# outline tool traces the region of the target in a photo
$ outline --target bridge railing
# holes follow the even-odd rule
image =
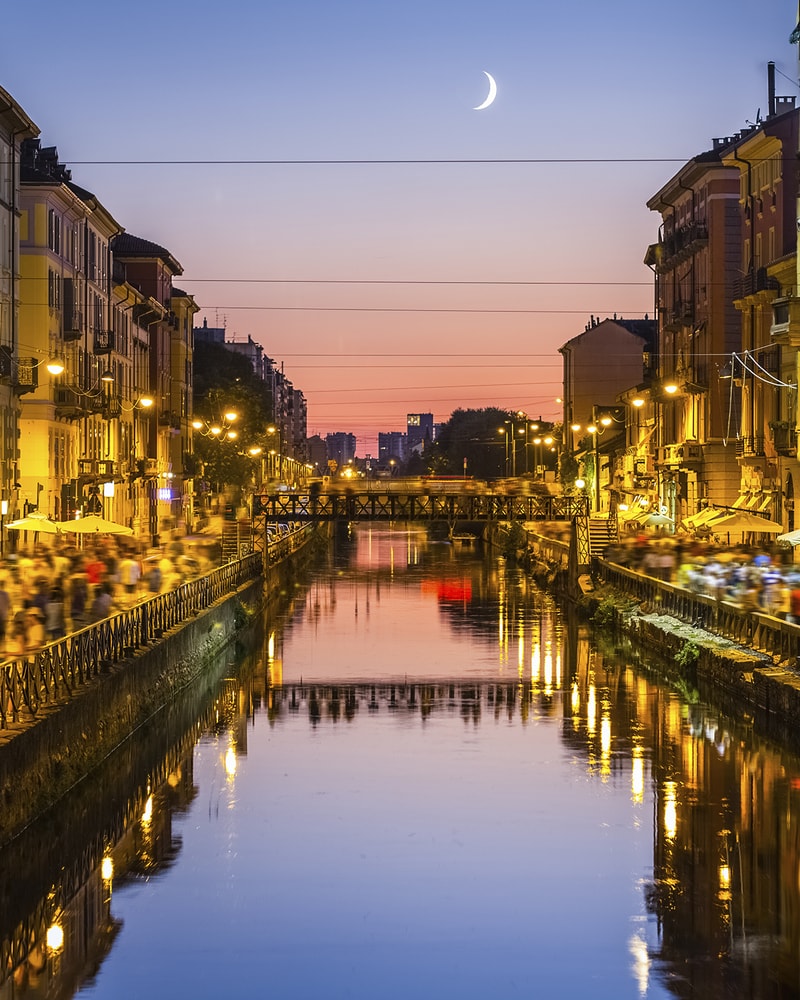
[[[0,664],[0,730],[27,718],[34,718],[42,706],[54,704],[108,669],[111,664],[118,662],[234,591],[243,584],[261,574],[264,562],[261,553],[253,553],[239,560],[228,563],[171,591],[156,595],[36,650],[9,658]]]
[[[262,514],[268,522],[308,522],[337,520],[360,521],[431,521],[436,520],[459,521],[554,521],[559,520],[570,521],[574,516],[586,516],[588,500],[585,496],[556,496],[545,494],[513,495],[505,493],[443,492],[429,491],[398,493],[370,490],[353,491],[349,493],[279,493],[260,496]]]

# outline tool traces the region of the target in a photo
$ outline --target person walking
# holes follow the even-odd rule
[[[111,613],[113,597],[112,590],[112,585],[107,581],[99,584],[95,593],[90,612],[90,622],[95,623],[107,618]]]
[[[68,581],[69,591],[69,615],[72,627],[75,631],[82,628],[87,624],[87,617],[89,597],[88,579],[79,561]]]
[[[65,637],[66,631],[64,593],[61,587],[57,585],[52,588],[44,609],[45,619],[45,630],[49,642]]]
[[[119,572],[120,582],[126,596],[126,601],[129,605],[135,600],[141,575],[141,566],[138,559],[135,558],[133,554],[128,553],[120,560],[119,567]]]
[[[0,579],[0,647],[5,648],[6,640],[11,614],[11,598],[7,589],[6,578]]]

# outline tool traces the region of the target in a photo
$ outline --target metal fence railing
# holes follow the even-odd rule
[[[263,572],[262,553],[255,553],[226,564],[173,590],[155,595],[107,618],[39,648],[0,662],[0,730],[37,715],[41,707],[54,704],[148,643],[159,638],[170,629],[187,620]]]
[[[618,565],[596,556],[592,561],[592,575],[594,579],[612,586],[621,593],[628,594],[644,608],[653,612],[668,615],[749,649],[762,653],[780,663],[800,666],[800,624],[786,621],[762,612],[745,609],[732,602],[697,593],[676,585]],[[542,559],[558,570],[567,568],[569,545],[565,542],[529,533],[530,537]]]
[[[781,663],[796,662],[800,651],[800,625],[777,618],[762,612],[745,609],[731,602],[696,593],[598,558],[593,561],[594,577],[613,586],[618,590],[629,594],[651,611],[669,615],[738,644],[764,654]]]

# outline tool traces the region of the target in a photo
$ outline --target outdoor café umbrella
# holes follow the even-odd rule
[[[662,527],[668,525],[672,525],[674,522],[672,518],[664,514],[658,513],[651,513],[643,519],[642,523],[647,526],[653,526]]]
[[[60,531],[79,534],[114,534],[129,535],[133,534],[133,529],[95,514],[90,514],[83,517],[60,523]]]
[[[746,511],[738,510],[716,520],[709,526],[714,533],[723,532],[745,532],[762,533],[778,535],[783,532],[783,526],[779,523]]]
[[[61,530],[61,525],[53,521],[45,515],[33,512],[20,519],[6,523],[5,527],[10,530],[21,531],[40,532],[48,534],[58,534]]]
[[[777,536],[776,542],[792,546],[793,547],[800,545],[800,529],[796,529],[787,533]]]

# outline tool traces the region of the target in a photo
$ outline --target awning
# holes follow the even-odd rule
[[[696,528],[707,524],[716,518],[725,514],[727,512],[714,507],[706,507],[682,520],[681,525],[692,528]]]
[[[753,513],[762,513],[766,511],[771,507],[772,501],[772,493],[759,491],[747,491],[740,494],[731,506],[732,509],[749,511]]]

